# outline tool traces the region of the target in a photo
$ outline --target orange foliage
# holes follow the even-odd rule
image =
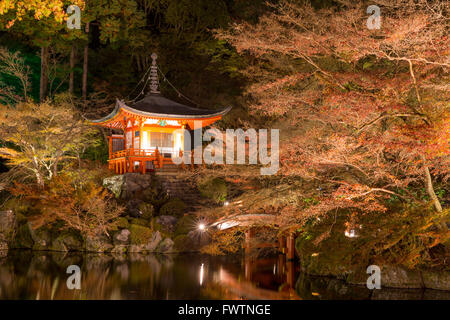
[[[33,228],[38,228],[45,224],[50,224],[58,220],[64,221],[64,228],[72,228],[79,231],[82,235],[93,236],[103,234],[108,235],[108,230],[114,227],[117,219],[125,209],[117,204],[107,190],[90,181],[81,182],[77,181],[66,174],[63,174],[52,179],[43,189],[38,188],[34,185],[16,184],[10,190],[13,195],[25,197],[28,200],[34,201],[39,210],[39,214],[28,217],[32,224]]]

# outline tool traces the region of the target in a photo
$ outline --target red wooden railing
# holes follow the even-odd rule
[[[141,149],[129,148],[131,149],[122,150],[114,152],[111,155],[111,159],[115,159],[117,158],[133,156],[142,157],[154,157],[159,154],[159,153],[158,149]]]

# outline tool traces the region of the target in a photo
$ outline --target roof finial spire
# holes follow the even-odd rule
[[[150,69],[150,73],[149,77],[150,81],[150,93],[160,93],[159,88],[158,72],[156,63],[157,55],[156,53],[152,53],[151,57],[152,59],[152,64]]]

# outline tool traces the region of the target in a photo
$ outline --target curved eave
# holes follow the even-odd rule
[[[154,113],[137,110],[128,106],[123,102],[117,99],[116,105],[112,112],[108,115],[100,119],[94,120],[90,120],[91,123],[96,124],[100,124],[108,122],[114,120],[120,113],[122,109],[128,113],[147,118],[158,118],[178,120],[189,120],[219,118],[228,113],[233,107],[228,107],[215,113],[211,113],[196,115],[169,114],[158,113]]]
[[[93,120],[87,120],[90,122],[94,124],[98,124],[102,123],[107,122],[113,119],[118,115],[119,115],[121,107],[120,106],[118,102],[120,101],[118,100],[117,99],[115,107],[111,113],[104,117],[99,119]]]

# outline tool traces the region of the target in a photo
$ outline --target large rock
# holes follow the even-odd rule
[[[159,246],[162,239],[161,233],[158,231],[154,231],[156,232],[152,232],[150,236],[148,238],[147,236],[140,241],[140,243],[136,242],[133,238],[131,244],[128,249],[129,252],[154,252],[158,251],[156,250]]]
[[[125,260],[126,258],[126,256],[125,255],[128,250],[128,245],[117,244],[119,245],[114,245],[113,250],[112,248],[111,253],[114,258],[114,259],[121,260]]]
[[[33,246],[33,250],[48,250],[52,244],[52,236],[50,230],[49,231],[46,227],[42,227],[35,230],[31,230],[31,235],[34,242]]]
[[[87,236],[85,240],[85,247],[86,251],[93,252],[107,252],[112,250],[113,246],[105,235],[100,235],[96,236]]]
[[[70,231],[65,231],[54,240],[51,245],[50,249],[54,251],[60,251],[64,252],[73,251],[81,251],[83,250],[83,246],[81,238],[74,232]]]
[[[139,207],[142,202],[142,200],[136,199],[132,199],[126,203],[126,210],[129,216],[136,218],[140,218],[142,215],[142,213]]]
[[[15,248],[24,249],[22,248],[30,249],[33,247],[34,243],[32,236],[32,231],[31,224],[24,219],[22,219],[18,222],[13,241],[9,244],[11,248]]]
[[[149,220],[151,219],[154,213],[154,208],[152,204],[144,202],[141,202],[139,206],[139,210],[141,214],[141,218]]]
[[[124,182],[124,176],[122,175],[115,175],[117,176],[108,177],[103,180],[103,186],[109,190],[114,194],[117,199],[121,196]]]
[[[160,242],[156,250],[156,252],[163,253],[168,253],[173,252],[174,242],[169,238],[165,238],[164,240]]]
[[[193,215],[184,215],[184,216],[180,218],[177,222],[175,230],[175,236],[182,235],[186,235],[191,231],[195,229],[196,225],[196,217]]]
[[[16,217],[13,211],[12,210],[8,210],[6,211],[0,211],[0,250],[3,250],[8,249],[8,243],[13,240],[16,224]]]
[[[423,286],[420,271],[407,269],[400,266],[389,265],[385,265],[381,267],[381,287],[404,288],[422,288]]]
[[[122,229],[122,230],[115,234],[113,240],[114,244],[117,245],[124,245],[129,244],[130,240],[130,230],[126,229]]]
[[[169,233],[174,232],[178,219],[176,217],[167,215],[164,215],[157,217],[156,222],[158,224],[165,230],[163,231],[171,232]]]
[[[422,275],[423,283],[425,287],[431,289],[446,290],[450,291],[450,272],[448,271],[422,271]]]
[[[166,203],[161,207],[159,211],[160,215],[168,215],[180,217],[184,214],[186,207],[185,203],[180,199],[178,198],[173,198]]]
[[[152,182],[152,178],[151,175],[144,175],[137,173],[126,173],[122,175],[118,175],[106,178],[103,181],[103,186],[108,189],[118,198],[129,198],[151,186]]]

